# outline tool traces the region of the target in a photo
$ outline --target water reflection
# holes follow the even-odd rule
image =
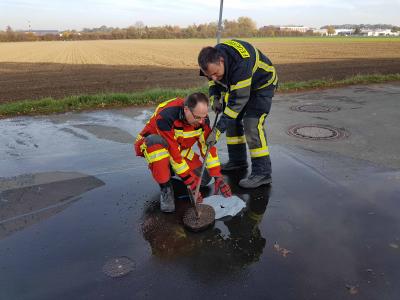
[[[62,211],[74,202],[80,199],[78,196],[88,191],[104,185],[104,182],[95,177],[75,172],[43,172],[45,173],[26,174],[10,178],[0,178],[0,240],[18,231],[49,218]]]
[[[241,190],[235,187],[235,194],[246,201],[246,207],[244,211],[236,216],[217,221],[214,227],[203,232],[193,233],[188,231],[183,227],[182,220],[183,213],[189,206],[184,187],[174,183],[176,194],[176,204],[177,210],[175,214],[163,214],[159,209],[157,198],[145,211],[142,224],[142,230],[143,236],[150,245],[153,255],[165,261],[183,262],[188,267],[199,273],[210,274],[209,272],[223,274],[227,271],[240,270],[260,259],[266,244],[266,240],[258,227],[265,214],[270,194],[270,187],[263,187],[253,190]]]

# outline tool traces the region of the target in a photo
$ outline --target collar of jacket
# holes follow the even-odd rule
[[[179,120],[184,121],[182,122],[186,122],[184,111],[184,103],[183,103],[179,111]]]

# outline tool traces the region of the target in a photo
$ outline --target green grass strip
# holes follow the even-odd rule
[[[71,96],[60,99],[46,98],[39,100],[28,100],[4,103],[0,105],[0,118],[24,115],[36,115],[67,112],[68,111],[77,111],[129,106],[146,105],[154,105],[165,100],[176,97],[184,97],[190,93],[198,91],[207,93],[207,86],[187,89],[163,89],[159,88],[141,92],[125,93],[116,93],[89,95]],[[314,80],[302,82],[294,82],[280,83],[278,93],[291,92],[314,89],[331,88],[357,84],[367,84],[400,81],[400,73],[384,75],[377,74],[369,75],[359,75],[340,80],[335,80],[331,79],[325,80]]]
[[[363,75],[357,75],[340,80],[329,79],[323,80],[313,80],[302,82],[293,82],[283,83],[279,85],[279,92],[292,92],[304,90],[317,89],[328,88],[332,88],[350,85],[365,84],[383,83],[387,82],[400,81],[400,73],[395,74],[391,74],[383,75],[379,74]]]

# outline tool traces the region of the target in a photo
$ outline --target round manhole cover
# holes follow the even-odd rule
[[[135,265],[133,261],[127,257],[116,257],[118,258],[113,258],[106,262],[106,263],[103,267],[103,272],[107,275],[114,278],[125,276],[133,270]]]
[[[299,125],[291,126],[288,130],[289,135],[304,139],[319,140],[333,140],[348,137],[348,132],[343,129],[337,128],[327,125],[321,125]]]
[[[321,105],[313,105],[315,104],[310,105],[306,104],[308,105],[296,105],[291,107],[292,110],[296,111],[305,112],[318,113],[322,113],[335,112],[340,110],[340,108],[335,106]]]

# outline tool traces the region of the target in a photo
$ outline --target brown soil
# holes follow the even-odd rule
[[[66,96],[82,94],[94,94],[104,92],[130,92],[159,87],[184,88],[199,86],[205,83],[205,79],[199,76],[197,68],[177,68],[154,66],[117,65],[97,65],[87,64],[83,65],[71,64],[41,63],[18,63],[0,62],[0,103],[28,99],[39,99],[45,97],[52,97],[58,99]],[[349,58],[322,62],[276,63],[280,82],[297,81],[303,81],[315,79],[339,79],[358,74],[368,74],[379,73],[383,74],[400,73],[400,58],[373,58],[363,59]]]

